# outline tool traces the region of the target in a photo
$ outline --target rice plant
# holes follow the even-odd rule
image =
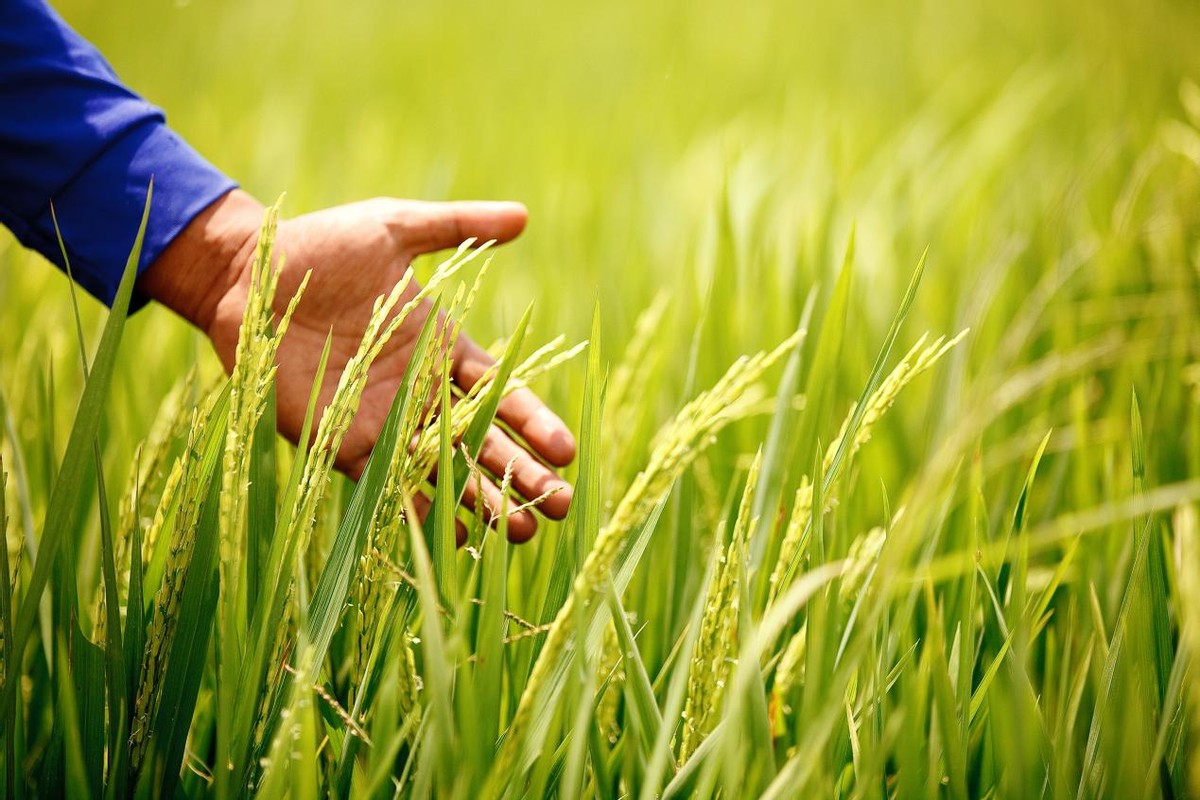
[[[1192,678],[1199,652],[1200,222],[1200,12],[1174,3],[980,3],[968,10],[874,2],[806,9],[768,1],[731,16],[723,3],[620,4],[605,9],[456,3],[468,23],[448,36],[444,10],[369,2],[335,10],[304,0],[287,11],[256,1],[128,9],[66,3],[68,16],[116,54],[134,82],[178,105],[178,125],[265,194],[285,188],[298,210],[346,193],[522,194],[539,232],[502,255],[481,241],[412,266],[424,289],[406,305],[402,287],[380,299],[355,359],[312,391],[300,448],[275,435],[277,349],[289,327],[276,287],[278,207],[265,217],[232,375],[159,310],[128,317],[131,277],[107,316],[0,241],[0,374],[0,774],[5,796],[646,797],[1185,797],[1200,794],[1200,702]],[[580,441],[570,516],[523,545],[509,542],[505,520],[522,506],[506,473],[487,475],[477,450],[505,392],[533,385],[570,419]],[[334,458],[378,351],[404,316],[432,309],[370,462],[356,483],[334,471]],[[496,370],[467,393],[445,381],[452,344],[464,327],[495,339]],[[466,483],[485,476],[502,487],[502,508],[455,507]],[[129,34],[150,25],[171,48],[179,69],[161,70],[155,43]],[[250,69],[293,87],[264,99],[243,78]]]

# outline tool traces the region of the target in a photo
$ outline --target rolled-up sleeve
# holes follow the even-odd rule
[[[61,268],[65,268],[51,214],[53,204],[76,282],[103,302],[111,305],[142,215],[151,178],[154,183],[153,199],[139,266],[140,274],[196,215],[236,185],[167,127],[163,112],[124,86],[97,50],[75,32],[42,0],[0,0],[0,220],[24,245],[38,251]],[[146,298],[134,298],[139,306]]]

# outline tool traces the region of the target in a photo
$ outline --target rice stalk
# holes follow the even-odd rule
[[[923,334],[871,395],[842,465],[842,469],[870,439],[876,426],[895,402],[903,388],[932,367],[967,335],[968,330],[964,330],[949,340],[942,336],[926,346],[929,333]],[[802,543],[808,532],[812,517],[812,485],[806,476],[797,493],[792,515],[781,543],[777,560],[769,579],[769,606],[786,587],[802,555]],[[839,430],[839,434],[827,447],[822,463],[828,486],[834,485],[829,474],[834,465],[835,455],[841,448],[858,408],[853,403]],[[835,499],[827,495],[825,504],[827,508]]]
[[[845,603],[850,603],[864,590],[869,581],[870,575],[876,566],[886,541],[887,536],[884,527],[876,527],[856,538],[852,544],[846,557],[839,590],[839,597]]]
[[[150,522],[145,531],[141,557],[143,571],[149,567],[159,545],[164,530],[169,530],[179,506],[177,499],[184,480],[185,459],[180,458],[173,461],[163,484],[161,495]],[[189,440],[193,437],[189,433]]]
[[[806,474],[801,479],[801,483],[794,497],[792,508],[782,541],[780,557],[770,578],[771,594],[772,601],[778,592],[778,588],[782,582],[789,563],[801,564],[806,555],[810,539],[810,522],[812,517],[813,485]],[[782,557],[785,552],[790,554],[787,560]]]
[[[14,516],[10,511],[15,502],[9,495],[9,476],[5,466],[5,456],[0,450],[0,529],[4,534],[4,543],[9,570],[7,576],[13,597],[15,601],[24,550],[21,534]]]
[[[881,527],[876,527],[854,539],[843,565],[838,596],[843,604],[851,606],[868,585],[887,539],[886,530]],[[772,689],[774,717],[777,732],[782,732],[784,720],[793,712],[788,702],[794,689],[803,684],[806,665],[808,626],[805,621],[789,639],[780,656]]]
[[[145,513],[154,511],[170,471],[166,467],[171,450],[177,441],[184,437],[190,420],[191,403],[196,390],[197,375],[195,370],[191,370],[169,392],[145,439],[136,446],[133,458],[134,469],[130,471],[119,506],[118,521],[121,538],[127,541],[134,525],[143,524]]]
[[[359,684],[365,679],[370,656],[378,637],[381,614],[391,594],[405,589],[386,579],[389,559],[402,560],[403,556],[397,551],[407,540],[399,532],[407,530],[405,499],[417,491],[415,460],[420,432],[434,427],[435,403],[410,403],[401,421],[397,441],[402,443],[391,461],[381,497],[372,522],[368,542],[359,562],[360,572],[353,591],[355,608],[355,646],[351,654],[349,705],[355,706]],[[433,336],[437,345],[424,350],[421,362],[410,364],[415,376],[413,397],[433,397],[435,386],[443,371],[442,364],[452,350],[463,320],[467,316],[490,264],[489,258],[481,266],[469,290],[461,283],[444,316],[440,315]],[[418,682],[415,678],[415,661],[407,636],[400,636],[403,660],[400,671],[400,701],[407,714],[417,709]],[[460,430],[466,428],[460,417],[467,409],[458,410]]]
[[[185,434],[191,415],[191,409],[187,400],[193,394],[196,375],[193,369],[169,393],[146,438],[135,447],[131,469],[118,505],[117,525],[114,538],[114,560],[117,567],[117,594],[121,604],[123,617],[129,586],[128,549],[135,525],[149,528],[153,521],[153,515],[173,471],[166,465],[172,448]],[[97,585],[93,607],[94,632],[92,641],[105,642],[107,621],[104,586]]]
[[[738,359],[715,385],[689,402],[660,434],[646,468],[637,475],[608,522],[601,530],[574,583],[572,591],[552,624],[544,645],[530,675],[492,769],[490,783],[492,787],[511,778],[540,694],[551,674],[554,660],[569,651],[580,609],[590,609],[607,589],[611,569],[627,538],[666,497],[682,473],[726,425],[739,418],[751,400],[749,390],[765,371],[794,346],[799,334],[794,334],[773,350]]]
[[[503,390],[505,395],[526,387],[539,376],[560,366],[580,354],[588,343],[582,342],[568,348],[564,347],[565,337],[559,336],[532,353],[514,368]],[[437,425],[426,425],[416,433],[411,457],[402,462],[403,473],[399,478],[402,496],[416,494],[437,463],[439,443]],[[495,377],[494,366],[471,390],[452,407],[450,423],[452,436],[456,441],[462,436],[481,409],[488,389]]]
[[[670,293],[665,290],[659,292],[651,303],[638,316],[628,343],[620,360],[613,372],[607,390],[608,402],[614,411],[624,410],[627,404],[639,408],[643,399],[638,391],[643,384],[648,367],[661,352],[661,348],[655,346],[659,339],[662,321],[670,299]],[[623,414],[617,413],[613,419],[621,419]]]
[[[255,430],[265,410],[277,369],[276,359],[279,347],[312,273],[306,273],[282,316],[276,323],[273,303],[286,256],[280,253],[277,266],[272,265],[275,236],[278,228],[279,202],[266,210],[250,268],[249,289],[235,353],[235,363],[230,379],[230,407],[222,461],[222,482],[219,503],[219,554],[220,589],[218,607],[218,623],[222,631],[235,632],[227,626],[246,612],[238,606],[244,601],[243,556],[245,551],[251,450]],[[224,647],[238,649],[235,641],[226,641]]]
[[[163,503],[170,503],[170,508],[159,507],[155,520],[169,521],[171,533],[161,582],[153,600],[140,673],[141,680],[133,707],[133,720],[130,737],[131,763],[136,771],[145,753],[150,726],[158,707],[160,685],[166,666],[165,660],[173,639],[185,575],[191,562],[197,524],[207,488],[202,479],[202,448],[216,398],[216,394],[209,394],[198,408],[194,409],[186,448],[176,461],[178,492],[164,493]]]
[[[651,303],[638,316],[630,339],[608,382],[606,393],[606,404],[609,410],[605,417],[607,423],[604,432],[610,472],[632,462],[630,447],[635,443],[639,427],[628,422],[645,416],[645,389],[664,351],[660,344],[662,322],[670,300],[670,293],[664,290],[659,292]],[[611,475],[610,480],[615,479],[617,475]]]
[[[403,719],[419,716],[421,708],[420,695],[423,688],[423,682],[416,665],[414,646],[416,641],[407,628],[403,626],[394,640],[393,650],[388,651],[398,669],[396,687],[398,701]],[[385,571],[392,576],[391,587],[394,593],[415,591],[415,580],[379,551],[373,551],[372,556]],[[381,628],[375,625],[376,638],[371,642],[367,660],[363,664],[364,671],[371,662],[371,658],[378,660],[382,655],[379,651]],[[351,706],[358,704],[357,697]]]
[[[280,712],[280,721],[276,727],[267,751],[257,765],[261,778],[252,788],[254,796],[266,798],[305,796],[315,797],[316,764],[313,758],[316,749],[313,699],[315,695],[312,686],[306,685],[299,672],[289,676],[293,684],[288,704]]]
[[[610,746],[616,745],[620,737],[621,729],[618,717],[626,677],[624,663],[616,630],[610,622],[605,628],[597,670],[602,682],[602,689],[596,705],[595,720],[601,734]]]
[[[739,636],[738,626],[741,594],[739,583],[744,577],[746,566],[746,545],[757,520],[751,520],[752,506],[762,462],[762,450],[760,450],[748,474],[733,532],[726,550],[720,558],[716,578],[709,583],[699,634],[690,664],[683,718],[683,730],[678,753],[678,763],[686,763],[712,729],[720,715],[726,686],[736,662]]]
[[[776,728],[777,732],[782,732],[784,719],[791,714],[792,709],[787,703],[794,689],[803,684],[806,666],[807,644],[807,625],[805,622],[789,640],[782,653],[775,674],[773,689]]]
[[[356,353],[345,364],[332,398],[322,414],[302,468],[298,491],[286,518],[282,540],[286,549],[302,559],[309,549],[311,537],[317,522],[318,507],[328,488],[335,458],[360,402],[370,367],[390,338],[417,308],[428,303],[447,281],[489,248],[492,241],[475,248],[475,239],[467,239],[453,255],[438,266],[427,283],[400,305],[414,278],[411,265],[389,294],[377,298]],[[291,570],[293,565],[287,564],[275,581],[283,581],[283,609],[289,614],[276,625],[267,665],[279,665],[262,685],[253,719],[251,743],[255,749],[264,744],[269,733],[270,714],[282,685],[284,656],[291,651],[290,615],[295,612],[295,584]]]
[[[488,242],[474,249],[475,239],[469,239],[460,246],[454,255],[439,265],[427,283],[401,306],[400,302],[414,277],[411,266],[389,294],[377,300],[357,351],[346,364],[332,398],[321,417],[301,478],[300,489],[289,515],[286,539],[298,541],[298,552],[304,552],[315,521],[315,509],[325,491],[337,452],[356,412],[366,383],[369,368],[392,335],[410,315],[456,273],[490,247],[492,243]]]

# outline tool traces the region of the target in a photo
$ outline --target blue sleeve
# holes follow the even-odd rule
[[[195,216],[236,185],[166,126],[164,113],[125,87],[95,48],[73,31],[43,0],[0,0],[0,220],[22,243],[64,268],[50,209],[53,204],[75,279],[85,290],[111,305],[141,218],[151,177],[154,181],[153,199],[139,267],[142,272]],[[144,304],[145,297],[134,297],[135,306]]]

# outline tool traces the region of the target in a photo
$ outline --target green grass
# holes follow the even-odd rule
[[[375,454],[357,486],[331,471],[321,448],[299,453],[275,439],[269,336],[250,341],[231,382],[195,333],[157,307],[128,319],[81,300],[85,370],[66,280],[5,237],[0,244],[0,467],[7,548],[0,551],[0,631],[4,632],[0,770],[6,795],[345,795],[421,797],[1180,797],[1200,794],[1200,703],[1192,680],[1200,651],[1200,366],[1200,10],[1169,2],[910,4],[880,0],[806,8],[783,2],[570,4],[230,2],[103,4],[72,0],[61,11],[204,152],[263,199],[288,191],[287,214],[373,195],[519,198],[532,209],[528,233],[502,250],[454,254],[438,300],[503,359],[500,379],[444,416],[415,404],[439,373],[439,332],[429,325]],[[572,515],[517,547],[464,511],[470,546],[455,553],[450,508],[472,467],[453,439],[476,447],[502,389],[533,371],[533,386],[569,419],[581,442]],[[426,528],[410,524],[407,499],[434,460],[455,461]],[[455,299],[486,257],[494,259],[471,309]],[[447,273],[432,257],[416,264],[421,280]],[[312,421],[318,437],[337,442],[340,423]]]

